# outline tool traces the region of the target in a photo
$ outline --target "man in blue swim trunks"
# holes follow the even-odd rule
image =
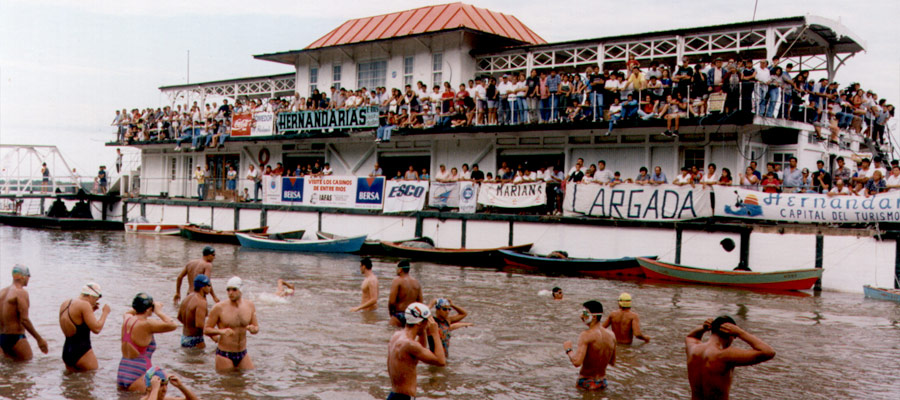
[[[576,387],[586,390],[603,390],[608,386],[605,376],[607,365],[615,365],[615,352],[616,340],[614,334],[601,326],[603,308],[601,302],[592,299],[583,304],[584,308],[581,317],[582,322],[586,324],[589,328],[580,334],[577,348],[573,348],[571,341],[565,341],[564,346],[566,354],[572,364],[576,367],[581,367]]]
[[[181,346],[187,348],[193,348],[204,349],[205,345],[203,336],[203,332],[206,320],[208,303],[206,297],[209,293],[211,288],[209,278],[203,274],[198,274],[193,281],[193,286],[194,290],[181,302],[178,313],[178,319],[183,325],[183,333],[181,339]]]
[[[47,343],[36,331],[29,317],[29,295],[25,289],[30,279],[30,271],[26,266],[16,265],[12,268],[13,283],[9,286],[0,290],[0,349],[3,355],[17,361],[28,361],[34,356],[24,333],[26,331],[34,337],[40,349],[45,354],[49,353]]]
[[[203,332],[210,337],[220,335],[216,352],[215,365],[217,372],[227,372],[235,369],[242,370],[253,369],[254,365],[250,357],[247,353],[247,333],[257,334],[259,330],[254,304],[250,301],[242,298],[242,280],[237,276],[230,278],[226,286],[228,299],[217,303],[211,310]]]
[[[409,275],[410,265],[409,260],[403,260],[399,262],[396,270],[397,276],[392,283],[389,298],[388,309],[392,324],[399,327],[405,326],[404,311],[409,304],[423,301],[421,285],[416,279]]]

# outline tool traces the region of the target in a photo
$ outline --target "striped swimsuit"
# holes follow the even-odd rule
[[[144,347],[136,345],[132,340],[131,335],[134,325],[138,322],[138,318],[133,318],[134,322],[128,328],[127,323],[123,324],[122,337],[122,342],[132,345],[139,353],[138,358],[122,358],[118,367],[117,380],[118,387],[123,390],[127,390],[134,382],[143,377],[146,372],[152,367],[151,358],[153,353],[156,349],[156,344],[155,339],[151,338],[149,345]]]

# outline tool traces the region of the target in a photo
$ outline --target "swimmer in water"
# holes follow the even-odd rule
[[[152,297],[145,293],[138,293],[133,300],[131,309],[123,315],[121,346],[122,358],[119,365],[117,375],[117,385],[120,390],[136,392],[146,392],[146,383],[142,378],[148,370],[152,368],[152,354],[157,350],[154,333],[163,333],[173,331],[177,328],[177,323],[164,313],[162,303],[154,302]],[[151,318],[155,313],[158,319]]]
[[[416,279],[409,275],[410,265],[409,260],[403,260],[398,263],[396,271],[397,276],[392,283],[389,298],[388,309],[391,320],[391,324],[400,327],[406,326],[404,320],[405,315],[404,311],[408,305],[417,302],[421,303],[423,299],[421,285]]]
[[[645,335],[641,331],[640,326],[639,315],[631,311],[632,299],[629,293],[623,293],[619,296],[618,303],[620,309],[611,313],[603,323],[603,328],[608,328],[612,325],[612,330],[616,337],[617,342],[621,344],[632,344],[634,336],[646,342],[650,342],[650,337]]]
[[[30,279],[30,272],[27,267],[20,265],[15,265],[12,270],[13,283],[9,286],[0,290],[0,350],[5,356],[17,361],[29,361],[33,356],[31,348],[25,336],[26,331],[32,335],[37,342],[39,348],[44,354],[48,353],[48,344],[35,329],[29,317],[30,302],[28,293],[25,289]]]
[[[206,297],[209,293],[211,289],[210,280],[205,274],[198,274],[193,281],[193,292],[187,296],[180,305],[177,318],[183,325],[183,331],[181,339],[181,347],[190,348],[205,349],[205,344],[203,334],[207,313],[208,303]],[[219,338],[215,337],[214,341]]]
[[[435,308],[434,320],[437,324],[440,332],[440,338],[442,342],[446,357],[449,357],[449,349],[451,333],[454,330],[475,325],[471,323],[459,322],[467,316],[467,312],[462,308],[452,303],[451,299],[443,298],[432,300],[430,306]],[[435,351],[435,345],[429,336],[429,349]],[[450,311],[455,311],[456,315],[450,315]]]
[[[554,300],[562,300],[563,298],[563,292],[561,288],[559,287],[554,287],[552,290],[552,296]]]
[[[250,300],[242,299],[242,280],[237,276],[230,278],[227,284],[228,298],[216,304],[211,310],[205,326],[204,333],[209,336],[221,335],[216,349],[215,366],[217,371],[222,372],[236,369],[241,370],[253,369],[254,365],[247,351],[247,332],[255,335],[259,332],[259,328],[254,304]]]
[[[281,279],[278,279],[277,284],[277,289],[274,295],[281,297],[285,297],[292,296],[295,290],[294,285],[288,283]]]
[[[63,360],[67,370],[74,372],[88,371],[98,369],[98,362],[91,345],[91,332],[99,335],[111,310],[108,304],[103,305],[101,316],[98,321],[94,313],[99,307],[98,302],[102,296],[99,284],[91,282],[85,285],[81,290],[80,296],[66,301],[60,306],[59,317],[59,323],[63,333],[66,337],[63,349]]]
[[[172,374],[162,377],[157,372],[155,366],[146,373],[144,378],[147,389],[147,394],[140,399],[143,400],[195,400],[199,399],[187,386],[183,384],[178,376]],[[184,397],[179,397],[167,396],[167,390],[169,382],[181,391]]]
[[[378,279],[372,270],[372,261],[367,257],[360,260],[360,273],[365,276],[364,280],[361,286],[362,295],[361,304],[350,309],[351,312],[355,312],[363,310],[368,311],[375,310],[377,307],[378,293]]]
[[[440,332],[427,306],[421,303],[415,302],[407,306],[404,313],[404,328],[394,333],[389,342],[388,368],[392,389],[386,400],[410,400],[415,399],[417,387],[417,379],[416,368],[419,360],[429,365],[446,366],[446,357],[440,337]],[[424,346],[426,334],[435,345],[435,349],[433,352]]]
[[[210,246],[206,246],[202,251],[202,258],[190,261],[179,274],[176,280],[176,294],[173,299],[175,305],[181,300],[180,291],[183,277],[187,277],[189,284],[194,281],[195,277],[200,274],[203,274],[210,278],[212,277],[212,263],[215,258],[215,249]],[[215,302],[219,302],[219,300],[210,284],[210,294]]]
[[[606,372],[607,365],[615,365],[615,335],[601,326],[601,321],[603,310],[602,304],[594,299],[583,304],[584,308],[581,317],[582,322],[587,325],[588,329],[582,332],[579,337],[577,348],[573,348],[571,341],[565,341],[564,348],[570,362],[576,367],[580,367],[579,376],[575,387],[586,390],[602,390],[607,387]]]

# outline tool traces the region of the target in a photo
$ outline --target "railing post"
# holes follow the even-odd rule
[[[461,247],[464,248],[466,247],[466,240],[467,220],[464,216],[461,222]]]
[[[514,240],[514,221],[510,220],[509,223],[509,229],[508,244],[509,246],[513,246]]]
[[[680,227],[676,227],[676,232],[675,256],[674,264],[680,264],[681,262],[682,241],[683,231]]]
[[[239,230],[240,222],[240,207],[236,206],[234,209],[234,220],[233,229],[235,230]]]
[[[750,239],[751,229],[747,229],[741,232],[740,244],[739,263],[739,269],[745,270],[749,270],[749,255]]]
[[[817,233],[816,238],[815,269],[823,269],[823,255],[824,239],[822,233]],[[816,282],[814,286],[814,291],[822,291],[821,282],[821,277]]]
[[[267,211],[265,207],[263,207],[262,209],[261,207],[260,218],[260,227],[267,226]]]

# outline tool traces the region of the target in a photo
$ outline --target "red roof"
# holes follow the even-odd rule
[[[539,36],[515,17],[462,3],[443,4],[376,16],[349,20],[305,48],[310,49],[398,37],[458,28],[467,28],[497,35],[532,44],[543,44],[547,42]]]

